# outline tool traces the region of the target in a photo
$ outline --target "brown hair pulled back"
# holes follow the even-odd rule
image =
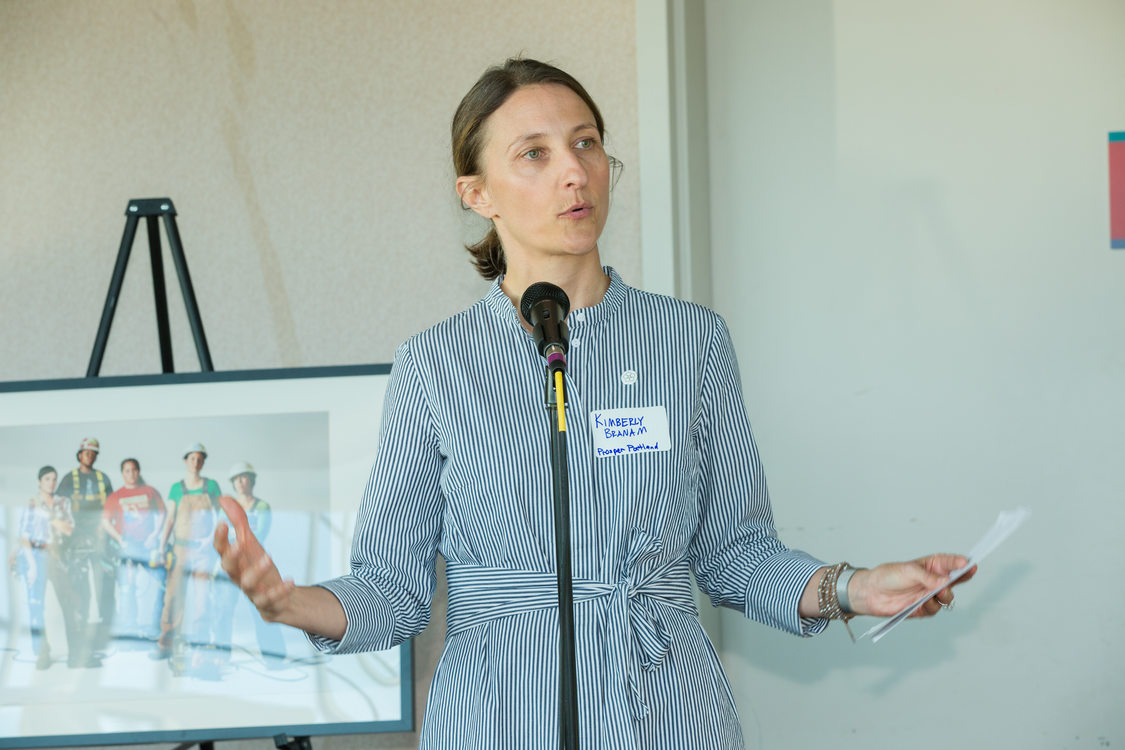
[[[593,113],[599,136],[604,138],[604,123],[598,108],[581,84],[567,73],[551,65],[533,59],[511,58],[502,65],[489,68],[478,80],[461,101],[454,115],[451,128],[452,151],[454,167],[458,177],[483,174],[480,161],[485,139],[485,125],[489,117],[518,89],[525,86],[541,84],[555,84],[565,86],[581,98]],[[485,279],[492,280],[506,272],[506,261],[499,237],[494,226],[480,242],[466,246],[478,271]]]

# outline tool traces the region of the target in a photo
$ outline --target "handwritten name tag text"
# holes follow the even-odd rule
[[[616,409],[591,412],[590,416],[594,450],[597,457],[602,458],[646,452],[666,451],[670,449],[670,443],[667,413],[663,406],[629,409]]]

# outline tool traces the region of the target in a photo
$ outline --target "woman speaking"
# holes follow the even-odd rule
[[[566,379],[572,564],[581,747],[589,748],[736,749],[744,744],[727,680],[697,617],[689,571],[712,602],[798,636],[819,633],[833,617],[892,614],[948,581],[948,574],[968,563],[961,555],[939,555],[858,570],[788,549],[776,538],[765,480],[746,414],[735,356],[724,320],[705,307],[633,289],[600,261],[598,241],[609,214],[612,161],[603,147],[604,124],[597,107],[582,86],[564,71],[530,59],[515,59],[487,71],[464,97],[452,121],[452,146],[459,200],[492,224],[487,237],[469,249],[478,271],[494,283],[482,301],[404,342],[396,353],[385,400],[380,445],[359,512],[349,575],[308,588],[284,579],[252,535],[237,507],[227,507],[238,541],[229,545],[225,527],[214,536],[224,567],[266,619],[302,628],[322,649],[335,653],[387,649],[419,633],[428,623],[438,552],[446,559],[449,590],[448,631],[422,725],[421,748],[543,748],[558,747],[558,628],[550,447],[542,400],[544,360],[518,306],[527,287],[547,281],[563,289],[570,302]],[[947,587],[915,613],[930,616],[953,600]],[[644,437],[629,443],[629,432],[644,428]]]

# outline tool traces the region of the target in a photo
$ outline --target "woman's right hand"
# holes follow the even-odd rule
[[[251,531],[245,511],[233,497],[223,496],[218,499],[235,530],[236,541],[232,544],[229,540],[229,529],[225,522],[219,521],[214,534],[214,547],[221,557],[223,569],[256,607],[264,620],[271,622],[282,621],[290,607],[295,585],[291,579],[283,579],[274,562]]]

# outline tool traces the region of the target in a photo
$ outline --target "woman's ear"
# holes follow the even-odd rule
[[[462,206],[472,210],[487,219],[492,219],[495,214],[492,208],[484,181],[479,175],[459,176],[456,181],[456,189],[460,197]]]

